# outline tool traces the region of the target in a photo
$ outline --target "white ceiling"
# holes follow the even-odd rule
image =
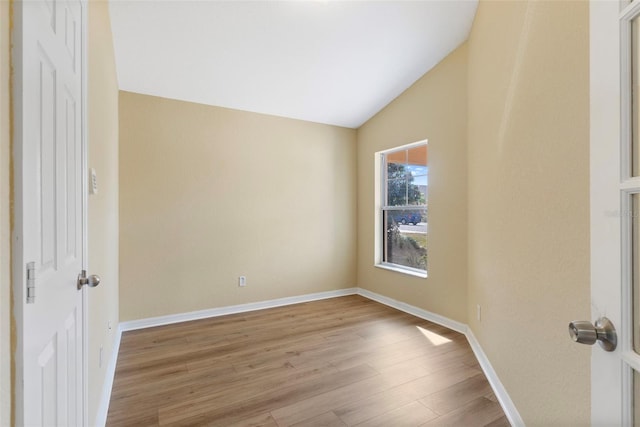
[[[365,122],[468,38],[478,0],[367,1],[262,1],[112,0],[110,6],[118,79],[122,90],[199,103],[355,128]]]

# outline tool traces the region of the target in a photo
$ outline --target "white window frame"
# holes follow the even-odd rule
[[[422,278],[428,278],[428,265],[426,270],[419,269],[385,261],[386,241],[386,228],[384,218],[384,211],[415,209],[423,207],[428,209],[428,197],[425,205],[387,206],[387,169],[386,158],[388,154],[418,147],[423,145],[428,147],[428,140],[426,139],[381,151],[375,154],[375,173],[376,177],[375,202],[375,261],[374,266],[380,268]]]

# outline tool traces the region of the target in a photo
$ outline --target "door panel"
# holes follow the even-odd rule
[[[36,413],[34,419],[42,419],[42,425],[56,425],[57,421],[57,409],[56,400],[54,397],[57,393],[57,352],[56,348],[57,346],[56,337],[52,337],[52,340],[47,343],[38,357],[39,376],[42,383],[42,390],[39,395],[39,399],[34,399],[41,402],[34,409],[40,412],[39,417]]]
[[[40,264],[41,274],[48,270],[54,270],[56,266],[56,214],[55,192],[56,186],[56,92],[57,80],[56,71],[53,65],[43,52],[39,50],[38,55],[39,82],[38,93],[38,112],[37,135],[39,146],[39,163],[38,178],[39,188],[35,190],[41,195],[37,213],[39,221],[41,254]]]
[[[84,217],[83,152],[83,108],[82,29],[85,5],[80,0],[62,1],[29,0],[16,2],[17,44],[20,49],[17,62],[18,84],[15,90],[20,99],[17,103],[18,150],[16,190],[18,195],[16,234],[22,245],[18,258],[22,261],[21,270],[31,261],[35,267],[35,301],[29,304],[22,288],[15,294],[20,295],[19,344],[22,359],[17,373],[23,384],[19,392],[16,419],[18,425],[71,426],[82,425],[84,418],[84,371],[83,290],[77,290],[77,278],[83,267]],[[26,286],[25,277],[20,283]]]

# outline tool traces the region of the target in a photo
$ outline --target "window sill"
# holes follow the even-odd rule
[[[396,272],[405,274],[421,278],[427,278],[429,273],[415,269],[405,268],[394,264],[380,263],[375,265],[375,267]]]

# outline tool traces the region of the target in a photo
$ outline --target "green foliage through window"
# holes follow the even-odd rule
[[[394,163],[388,163],[387,174],[387,205],[391,206],[414,205],[423,204],[426,202],[425,197],[420,191],[419,187],[413,183],[414,179],[413,175],[406,169],[405,165]]]

